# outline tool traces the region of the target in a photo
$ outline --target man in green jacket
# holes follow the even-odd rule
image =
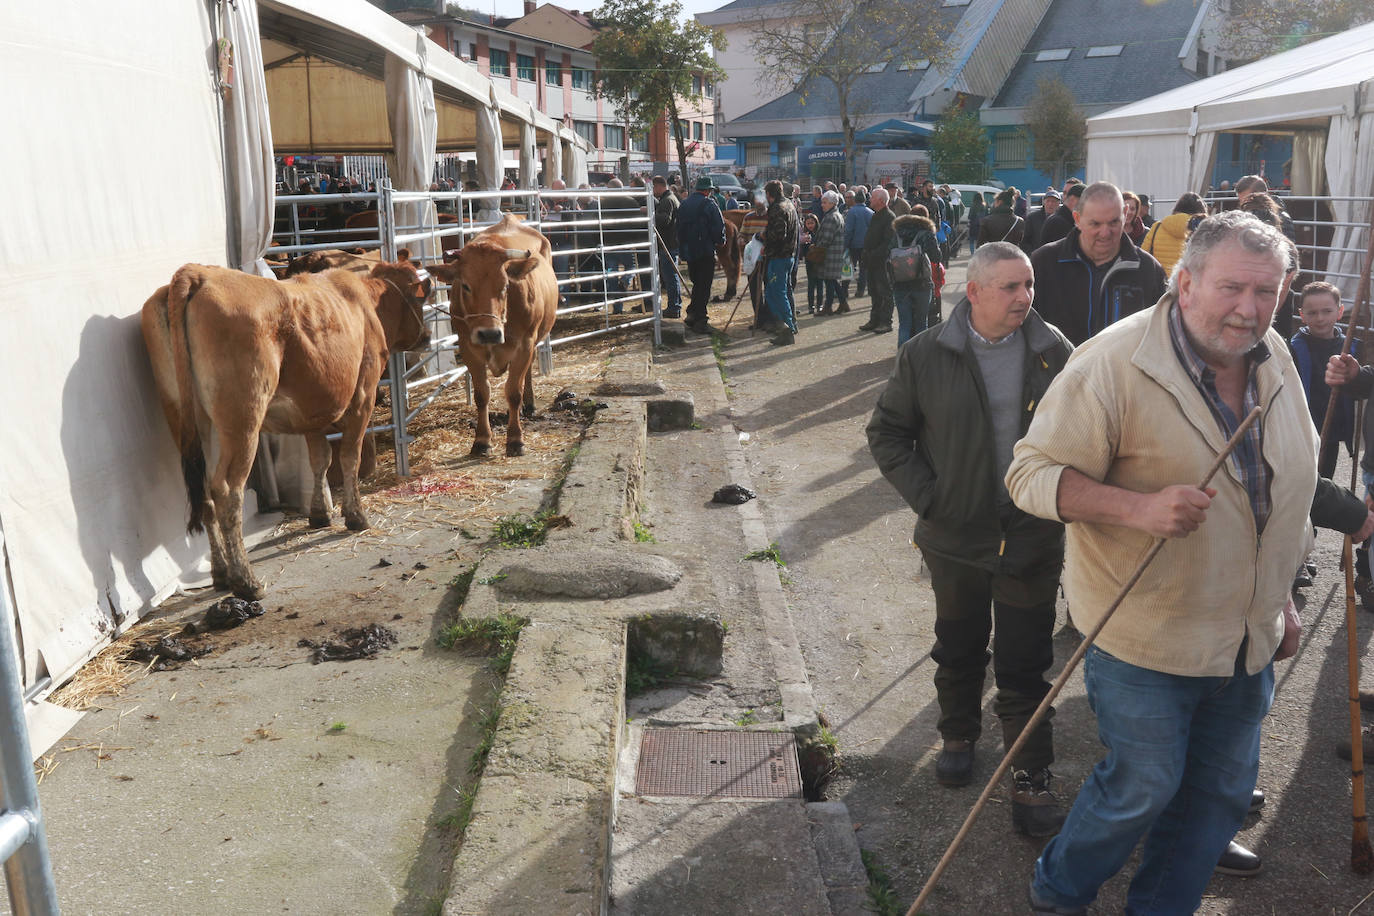
[[[1050,687],[1044,676],[1053,661],[1052,637],[1057,589],[1063,558],[1063,525],[1026,514],[1014,505],[1003,482],[1015,442],[1025,434],[1039,401],[1073,350],[1066,338],[1032,311],[1033,275],[1029,259],[1014,244],[998,242],[979,247],[968,263],[967,295],[947,321],[918,335],[898,353],[897,363],[867,427],[868,444],[880,470],[919,516],[914,535],[930,573],[936,603],[935,644],[932,650],[943,748],[936,761],[936,780],[944,786],[963,786],[972,779],[974,746],[981,733],[981,704],[991,630],[997,631],[992,657],[997,690],[994,708],[1002,724],[1004,746],[1011,747]],[[1052,727],[1047,717],[1013,760],[1012,822],[1016,830],[1034,837],[1056,833],[1064,815],[1051,789]]]

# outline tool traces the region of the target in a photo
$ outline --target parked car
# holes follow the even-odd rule
[[[729,173],[712,172],[704,175],[712,180],[713,185],[723,193],[742,200],[747,198],[748,194],[737,177]]]
[[[991,210],[994,204],[996,195],[1003,189],[989,185],[951,184],[950,188],[960,194],[963,204],[959,217],[961,224],[966,222],[968,210],[972,203],[975,195],[982,195],[987,209]]]

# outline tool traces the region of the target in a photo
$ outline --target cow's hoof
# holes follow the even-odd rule
[[[523,443],[519,442],[508,442],[506,445],[506,457],[515,457],[522,456],[524,453]]]
[[[521,410],[521,416],[527,419],[535,417],[535,408],[533,404],[523,406]]]
[[[482,457],[487,456],[490,452],[490,443],[481,443],[475,442],[472,447],[469,454],[473,457]]]
[[[329,516],[312,516],[309,517],[309,527],[313,529],[328,528],[331,523]]]
[[[266,593],[265,589],[260,583],[253,582],[232,585],[230,588],[234,596],[247,601],[253,601],[262,599]]]
[[[351,531],[360,531],[370,529],[370,523],[365,515],[360,514],[355,516],[345,516],[345,527]]]

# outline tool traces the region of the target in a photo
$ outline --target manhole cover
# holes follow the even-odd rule
[[[790,733],[746,732],[651,728],[644,731],[637,771],[636,792],[640,795],[677,796],[715,796],[761,798],[801,798],[802,790],[794,735]]]

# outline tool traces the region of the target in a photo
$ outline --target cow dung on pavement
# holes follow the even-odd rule
[[[540,551],[504,564],[499,572],[504,576],[493,583],[502,593],[516,597],[552,597],[610,599],[671,589],[682,577],[682,569],[662,556],[636,552],[631,549],[592,548],[573,551]]]

